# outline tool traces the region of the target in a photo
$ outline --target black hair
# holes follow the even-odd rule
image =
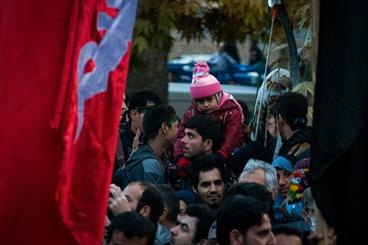
[[[267,162],[271,162],[272,160],[272,156],[266,148],[260,143],[256,141],[252,141],[248,143],[247,143],[236,152],[235,153],[230,155],[227,161],[228,166],[233,172],[236,176],[239,176],[242,172],[246,164],[250,159],[254,159],[261,160]]]
[[[199,184],[199,180],[200,172],[207,172],[217,168],[219,172],[220,172],[222,180],[226,183],[227,182],[226,169],[223,163],[217,159],[214,155],[200,155],[193,160],[190,167],[192,182],[193,187],[197,190],[198,184]]]
[[[126,238],[130,239],[135,237],[142,238],[146,237],[148,242],[147,244],[152,245],[154,242],[156,233],[156,229],[152,222],[135,212],[126,212],[116,216],[111,222],[108,228],[106,240],[109,244],[112,238],[112,237],[115,232],[122,232]]]
[[[241,106],[244,118],[244,124],[249,124],[250,122],[250,116],[251,118],[250,112],[248,106],[246,102],[242,100],[237,100],[237,101],[239,104]]]
[[[239,232],[244,233],[251,227],[257,225],[261,225],[264,221],[263,217],[267,212],[267,207],[263,203],[256,199],[251,197],[245,197],[241,195],[238,195],[225,199],[220,206],[217,217],[217,229],[216,233],[219,244],[229,244],[229,237],[230,233],[233,229],[237,229]]]
[[[156,137],[163,122],[167,123],[170,128],[171,124],[175,121],[179,121],[179,119],[176,115],[176,111],[175,110],[172,106],[168,105],[155,105],[149,107],[144,115],[143,122],[144,136],[144,140],[153,139]]]
[[[186,210],[186,215],[198,218],[198,221],[196,225],[196,231],[193,239],[192,244],[196,244],[200,242],[201,240],[209,238],[208,237],[208,233],[210,228],[212,224],[215,219],[216,215],[215,211],[209,208],[207,205],[203,204],[196,204],[192,205],[189,205]]]
[[[289,225],[283,224],[278,224],[280,225],[275,225],[272,229],[272,231],[276,237],[277,234],[294,235],[298,237],[302,240],[302,236],[300,231],[294,227],[293,227]]]
[[[184,128],[192,129],[196,130],[201,137],[203,142],[208,139],[212,140],[213,144],[213,152],[217,151],[219,149],[222,142],[223,136],[223,131],[221,123],[215,118],[213,116],[207,115],[197,115],[188,120],[184,125]]]
[[[158,184],[157,187],[161,195],[165,208],[167,208],[168,212],[167,219],[171,222],[176,222],[178,213],[179,213],[179,201],[178,197],[177,197],[174,189],[168,185],[164,184]]]
[[[162,102],[159,96],[155,93],[151,91],[146,90],[142,90],[135,93],[131,96],[129,97],[127,105],[129,111],[130,110],[134,110],[138,107],[142,107],[146,106],[148,102],[151,102],[155,104],[155,105],[160,104],[162,104]]]
[[[150,214],[149,218],[156,226],[158,221],[158,220],[161,215],[163,211],[164,205],[160,194],[158,190],[153,184],[149,185],[144,184],[143,186],[141,182],[137,182],[142,185],[144,189],[144,190],[141,197],[138,202],[136,209],[138,213],[144,206],[149,206],[150,208]]]
[[[250,50],[250,52],[254,52],[255,53],[255,57],[253,57],[251,56],[249,61],[249,65],[253,65],[258,62],[263,61],[264,61],[264,58],[262,52],[257,46],[257,41],[254,40],[252,43]]]
[[[156,105],[158,104],[162,104],[162,102],[160,98],[157,94],[150,91],[144,90],[142,90],[137,92],[125,100],[127,107],[122,116],[123,123],[127,116],[130,121],[131,117],[130,112],[133,110],[135,110],[140,107],[146,107],[148,102],[151,102]]]
[[[238,195],[240,195],[254,198],[260,201],[266,205],[267,209],[267,213],[269,214],[270,218],[273,218],[273,205],[274,201],[273,200],[272,193],[263,185],[256,183],[237,183],[229,188],[225,194],[224,196],[224,200],[231,197]]]
[[[307,123],[308,103],[307,98],[303,95],[299,93],[295,92],[288,92],[281,95],[277,100],[275,104],[272,108],[272,111],[276,118],[279,113],[283,117],[292,130],[296,130],[300,128],[305,127]]]

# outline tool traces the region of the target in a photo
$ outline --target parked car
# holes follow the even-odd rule
[[[186,83],[190,83],[192,78],[192,73],[195,63],[199,60],[203,60],[207,62],[210,68],[210,73],[216,77],[222,84],[230,84],[247,85],[256,86],[259,78],[259,74],[257,71],[257,67],[234,62],[233,63],[229,62],[226,68],[222,69],[218,69],[218,64],[219,60],[214,57],[216,55],[181,55],[179,57],[169,61],[167,65],[167,68],[169,72],[169,82]]]

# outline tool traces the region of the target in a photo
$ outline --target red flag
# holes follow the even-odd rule
[[[131,39],[137,4],[137,0],[68,0],[58,1],[40,0],[36,1],[26,0],[17,1],[5,0],[0,3],[0,161],[0,244],[100,244],[102,237],[104,218],[106,212],[108,191],[112,171],[121,105],[124,91],[129,59]]]

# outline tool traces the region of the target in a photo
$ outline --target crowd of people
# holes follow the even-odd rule
[[[220,82],[209,73],[209,68],[205,62],[198,62],[194,68],[190,94],[193,101],[181,119],[172,106],[163,104],[157,95],[149,91],[140,91],[129,98],[126,109],[122,115],[119,139],[105,224],[106,228],[104,244],[118,245],[123,244],[218,244],[222,245],[237,244],[309,244],[313,242],[309,238],[315,231],[314,203],[308,183],[311,139],[311,127],[307,126],[307,99],[299,93],[286,91],[276,96],[269,108],[269,114],[261,129],[263,137],[252,140],[254,126],[251,122],[248,107],[242,102],[237,100],[230,94],[223,92]],[[276,141],[281,138],[282,145],[278,149]],[[265,143],[265,138],[272,143]]]

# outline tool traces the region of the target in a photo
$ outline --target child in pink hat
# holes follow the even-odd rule
[[[242,129],[243,115],[241,107],[236,101],[232,95],[223,92],[220,82],[213,76],[209,72],[209,68],[206,62],[202,61],[198,61],[193,71],[192,83],[190,89],[192,103],[188,110],[184,113],[183,117],[178,127],[178,132],[174,152],[178,167],[179,177],[186,178],[189,176],[185,170],[190,166],[190,160],[184,157],[183,152],[183,146],[180,140],[185,136],[184,125],[191,117],[201,114],[208,114],[213,116],[221,122],[224,130],[224,140],[216,154],[221,159],[226,159],[235,148],[241,146],[244,139]]]

